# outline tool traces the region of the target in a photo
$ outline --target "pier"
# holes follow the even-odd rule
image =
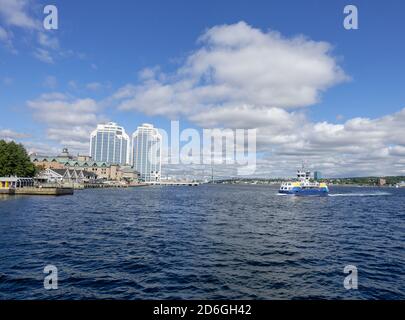
[[[73,187],[65,187],[57,185],[35,185],[34,179],[30,178],[10,177],[4,177],[0,179],[0,194],[11,195],[50,195],[54,196],[65,195],[71,195],[75,192]]]
[[[73,195],[74,193],[74,189],[72,188],[58,187],[24,187],[22,188],[17,188],[14,190],[14,194],[17,195],[51,195],[55,196],[64,195]]]
[[[54,196],[65,195],[73,195],[74,193],[74,189],[72,188],[60,187],[21,187],[19,188],[11,188],[7,189],[3,188],[0,189],[0,194],[5,195],[50,195]]]
[[[15,189],[10,189],[0,188],[0,195],[13,195],[15,193],[14,190]]]

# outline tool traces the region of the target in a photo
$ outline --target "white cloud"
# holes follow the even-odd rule
[[[41,7],[32,0],[0,0],[0,22],[2,25],[0,28],[0,43],[4,43],[6,47],[13,53],[18,53],[17,49],[19,44],[27,46],[27,44],[32,46],[31,50],[34,57],[45,63],[54,63],[57,58],[63,58],[76,57],[82,59],[84,54],[75,52],[71,50],[62,50],[56,33],[43,28],[41,19],[43,18]],[[30,41],[13,41],[23,37],[18,36],[14,37],[13,31],[23,33],[28,36],[23,39],[34,39],[34,44]],[[35,11],[32,8],[40,9]]]
[[[9,140],[15,140],[27,138],[30,136],[28,134],[22,133],[17,132],[10,129],[0,129],[0,139]]]
[[[4,43],[6,48],[10,49],[12,52],[16,52],[13,45],[12,41],[13,35],[11,31],[7,31],[7,30],[0,26],[0,42]]]
[[[133,85],[129,84],[122,87],[113,94],[112,99],[115,100],[127,99],[132,97],[136,94],[137,90],[137,87]]]
[[[20,29],[28,32],[40,35],[44,32],[41,29],[41,21],[33,16],[30,11],[30,7],[32,4],[30,0],[0,0],[0,24],[2,21],[2,26],[0,26],[0,40],[11,53],[17,54],[18,52],[14,43],[14,34],[12,29]],[[44,53],[37,52],[33,55],[42,61],[49,62],[49,58],[45,59]],[[38,37],[39,43],[41,45],[40,39],[42,39],[47,36],[42,37]]]
[[[273,175],[286,175],[289,171],[292,175],[294,169],[299,166],[302,160],[307,160],[315,168],[322,171],[327,175],[335,176],[350,175],[397,175],[405,173],[405,163],[401,162],[405,153],[405,138],[402,133],[405,126],[405,108],[398,112],[375,119],[363,118],[357,118],[351,119],[342,124],[336,124],[325,122],[314,123],[310,121],[301,113],[288,113],[283,110],[272,112],[270,124],[259,124],[257,136],[258,140],[258,151],[265,155],[262,164],[266,169],[272,168]],[[266,119],[266,114],[260,113],[256,117]]]
[[[86,85],[86,89],[90,90],[91,91],[99,91],[103,89],[107,89],[111,88],[111,84],[110,83],[92,82],[87,84]]]
[[[97,123],[97,117],[96,112],[98,111],[97,104],[94,100],[88,98],[86,99],[82,99],[72,100],[62,95],[56,96],[59,94],[54,94],[52,95],[42,95],[39,99],[28,101],[28,106],[34,110],[37,119],[48,124],[67,126],[82,125],[87,125]]]
[[[39,21],[33,18],[32,17],[29,12],[29,6],[30,0],[0,0],[0,16],[2,17],[6,24],[11,26],[30,29],[39,29],[40,25]]]
[[[405,174],[405,136],[402,131],[405,126],[405,109],[396,113],[373,119],[362,117],[344,120],[342,116],[337,117],[340,123],[314,122],[307,118],[305,108],[317,103],[325,90],[348,79],[331,53],[331,46],[324,42],[315,42],[304,37],[286,38],[272,31],[264,32],[242,23],[215,27],[206,31],[199,40],[199,48],[187,57],[184,63],[172,74],[165,74],[157,67],[144,69],[139,75],[141,84],[128,84],[119,89],[107,100],[115,102],[121,110],[136,110],[152,116],[159,115],[176,118],[182,116],[202,127],[257,128],[258,176],[284,176],[293,175],[296,168],[305,160],[318,170],[329,176],[383,174]],[[50,93],[28,102],[36,119],[47,125],[48,138],[79,151],[87,153],[89,134],[96,124],[104,120],[100,113],[100,104],[92,99],[78,99],[59,93]],[[103,83],[95,82],[85,85],[90,90],[98,90],[103,87]],[[217,170],[229,175],[235,168],[217,166]],[[188,169],[170,168],[175,172],[183,172]],[[201,170],[191,166],[189,170]],[[73,88],[77,83],[71,82]]]
[[[250,105],[238,105],[236,106],[230,106],[216,109],[212,109],[205,112],[189,116],[190,120],[202,127],[211,127],[222,126],[234,128],[255,128],[259,127],[270,126],[275,129],[286,126],[295,125],[305,117],[300,113],[295,112],[291,113],[283,109],[277,108],[256,108],[253,113]]]
[[[47,138],[56,141],[61,145],[71,148],[75,151],[84,152],[88,153],[88,148],[89,134],[99,122],[106,120],[100,113],[100,109],[96,101],[89,98],[79,99],[56,92],[45,94],[36,99],[28,101],[27,104],[33,111],[33,116],[37,121],[46,125],[47,129]]]
[[[41,46],[56,50],[59,49],[59,40],[55,37],[53,37],[43,32],[39,32],[41,33],[38,33],[38,42]]]
[[[42,48],[38,48],[34,51],[33,55],[39,60],[45,63],[52,64],[54,63],[54,60],[51,54],[48,50]]]
[[[264,32],[242,22],[236,24],[217,26],[206,31],[199,40],[200,47],[190,55],[174,74],[162,74],[157,67],[141,71],[142,84],[131,87],[131,93],[124,96],[119,92],[128,89],[129,85],[117,92],[117,96],[122,99],[118,107],[123,110],[137,110],[150,115],[164,115],[171,116],[181,114],[191,115],[195,119],[201,114],[225,108],[224,112],[238,105],[248,109],[255,114],[256,109],[277,108],[295,108],[309,106],[319,101],[321,93],[330,87],[348,79],[331,54],[331,46],[325,42],[316,42],[303,37],[285,38],[273,31]]]
[[[394,156],[405,157],[405,145],[395,145],[397,146],[392,146],[388,147],[388,150],[389,154]]]
[[[33,140],[34,141],[24,141],[24,143],[23,144],[29,154],[50,155],[56,155],[60,153],[61,149],[57,146],[46,143]]]
[[[159,115],[170,117],[184,116],[201,127],[248,128],[257,128],[258,176],[280,176],[293,175],[296,168],[305,160],[328,175],[405,174],[405,162],[402,157],[405,151],[405,136],[402,132],[405,125],[405,109],[393,114],[374,119],[364,118],[349,119],[343,123],[313,122],[308,119],[304,108],[319,102],[323,92],[333,86],[350,79],[340,67],[331,52],[331,45],[325,42],[316,42],[301,36],[286,38],[274,31],[264,32],[241,22],[236,24],[217,26],[206,31],[198,41],[200,47],[188,56],[183,64],[172,74],[164,74],[156,67],[140,71],[140,85],[128,84],[118,90],[110,99],[117,101],[120,110],[136,110],[152,116]],[[228,173],[235,168],[224,168],[219,169]],[[343,122],[343,115],[338,115],[337,120]]]
[[[0,40],[3,41],[7,41],[9,37],[8,33],[5,29],[0,26]]]

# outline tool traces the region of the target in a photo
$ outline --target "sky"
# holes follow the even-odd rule
[[[257,155],[255,176],[276,177],[293,175],[302,162],[330,177],[374,175],[405,175],[405,87],[404,56],[405,2],[398,0],[382,1],[254,0],[188,1],[184,0],[158,1],[92,1],[0,0],[0,138],[22,142],[30,153],[56,154],[65,146],[73,153],[89,153],[89,133],[100,123],[112,121],[122,125],[130,135],[140,124],[147,122],[170,132],[170,120],[179,120],[181,129],[190,128],[200,130],[208,128],[257,129]],[[44,7],[50,3],[58,8],[58,30],[47,30],[43,27]],[[343,25],[345,17],[343,10],[348,3],[358,7],[358,30],[346,30]],[[195,175],[202,170],[196,165],[168,166],[164,169],[175,175]],[[235,167],[218,165],[217,175],[234,176]]]

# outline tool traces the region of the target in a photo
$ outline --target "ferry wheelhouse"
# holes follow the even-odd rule
[[[328,186],[324,183],[320,183],[316,181],[311,181],[311,172],[303,168],[297,171],[297,179],[294,181],[286,182],[282,183],[279,190],[279,194],[293,195],[300,196],[327,196],[329,192]]]

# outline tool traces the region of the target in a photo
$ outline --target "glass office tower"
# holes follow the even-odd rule
[[[129,136],[125,132],[124,128],[117,125],[116,123],[110,122],[110,123],[98,125],[96,130],[91,133],[90,140],[90,154],[93,160],[117,164],[124,165],[129,163]]]
[[[142,180],[146,182],[159,182],[161,177],[161,156],[162,138],[157,129],[150,124],[143,124],[132,134],[132,147],[131,158],[133,167],[139,172]]]

